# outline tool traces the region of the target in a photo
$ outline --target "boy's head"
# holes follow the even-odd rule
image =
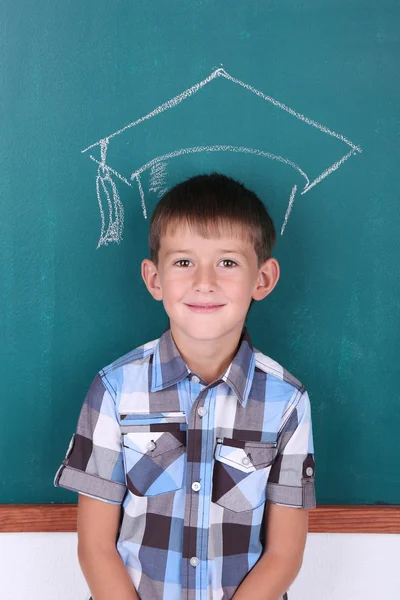
[[[233,179],[217,173],[193,177],[177,185],[165,194],[156,206],[150,221],[149,243],[151,260],[145,259],[142,263],[142,275],[148,289],[155,299],[162,300],[171,323],[171,328],[179,328],[181,332],[197,339],[210,339],[221,336],[235,329],[241,330],[250,305],[255,300],[261,300],[273,290],[279,278],[279,265],[271,255],[276,241],[276,234],[272,220],[261,201],[255,194]]]

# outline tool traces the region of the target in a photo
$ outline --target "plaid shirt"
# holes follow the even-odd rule
[[[311,508],[315,507],[313,445],[309,397],[303,385],[272,359],[253,348],[245,327],[236,356],[222,377],[208,385],[188,368],[175,345],[170,328],[160,338],[139,347],[101,371],[92,383],[82,407],[77,426],[64,460],[56,474],[54,484],[108,502],[122,505],[121,523],[117,539],[117,548],[141,600],[228,600],[263,553],[264,528],[263,517],[266,501],[292,507]]]

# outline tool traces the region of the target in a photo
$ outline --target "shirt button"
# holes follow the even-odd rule
[[[196,383],[199,383],[200,381],[199,377],[195,375],[192,376],[192,381]]]
[[[207,413],[207,410],[204,406],[200,406],[202,407],[199,407],[197,412],[200,417],[204,417]]]
[[[313,469],[312,467],[308,467],[306,470],[306,474],[309,476],[312,476],[313,474]]]
[[[156,447],[156,443],[154,441],[150,441],[152,442],[149,442],[148,447],[147,445],[148,451],[153,451]]]
[[[250,465],[250,460],[247,456],[242,459],[242,463],[245,467],[246,466]]]
[[[191,566],[196,567],[197,567],[199,563],[199,559],[196,557],[192,557],[190,560],[190,562]]]
[[[201,484],[198,482],[194,482],[191,486],[193,491],[198,492],[201,488]]]

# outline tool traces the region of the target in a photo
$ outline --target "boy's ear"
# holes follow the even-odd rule
[[[162,291],[161,287],[157,268],[154,262],[148,259],[144,259],[141,264],[141,274],[144,282],[148,290],[155,300],[162,300]]]
[[[273,258],[268,258],[259,268],[257,282],[253,290],[252,298],[257,301],[264,299],[269,294],[270,294],[275,287],[280,277],[280,269],[278,261]]]

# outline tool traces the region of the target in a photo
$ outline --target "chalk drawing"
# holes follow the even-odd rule
[[[96,189],[101,219],[101,233],[97,248],[112,242],[118,243],[122,240],[124,213],[123,206],[113,176],[131,187],[137,186],[140,196],[143,215],[147,219],[147,212],[143,187],[141,181],[141,175],[149,169],[150,175],[150,183],[149,190],[161,197],[168,188],[166,184],[167,168],[167,161],[182,155],[207,152],[231,152],[251,154],[286,164],[302,176],[304,180],[304,187],[299,195],[304,195],[329,175],[336,171],[349,158],[362,152],[361,148],[342,135],[300,113],[242,81],[233,77],[222,68],[217,68],[208,77],[157,107],[147,114],[83,149],[82,153],[100,147],[100,160],[91,154],[88,155],[98,166],[96,181]],[[179,149],[154,158],[132,173],[129,180],[107,164],[107,152],[110,141],[117,136],[145,121],[157,116],[165,111],[173,108],[191,97],[220,76],[257,96],[324,134],[335,138],[347,146],[346,153],[341,158],[326,169],[312,181],[301,167],[287,158],[270,153],[260,149],[229,145],[197,146]],[[291,213],[298,186],[294,185],[291,191],[289,202],[281,229],[281,235],[283,235]]]
[[[167,168],[167,163],[162,161],[156,163],[151,167],[150,172],[150,182],[149,191],[157,193],[158,197],[161,198],[167,190],[168,188],[166,185]]]
[[[108,143],[106,140],[100,140],[100,148],[101,160],[99,163],[96,181],[96,189],[101,218],[101,232],[98,247],[111,241],[119,242],[122,238],[124,217],[124,211],[115,182],[111,176],[109,167],[106,164],[106,158]],[[104,204],[108,209],[108,226],[106,231],[106,221],[104,211]],[[130,185],[128,181],[125,182]]]
[[[284,222],[281,229],[281,235],[283,235],[287,222],[291,212],[294,200],[295,195],[297,190],[297,185],[294,185],[290,196],[289,203],[285,216]]]

